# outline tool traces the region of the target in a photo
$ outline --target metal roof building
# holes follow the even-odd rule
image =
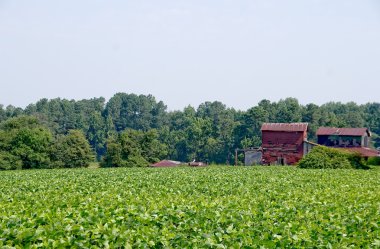
[[[369,148],[370,142],[371,133],[368,128],[345,128],[325,127],[321,127],[317,130],[318,144],[331,147],[339,148],[360,153],[364,157],[370,157],[379,156],[379,151]]]
[[[261,128],[262,134],[262,150],[263,152],[262,163],[267,165],[278,164],[284,165],[287,164],[295,164],[302,158],[305,153],[305,142],[307,139],[308,123],[264,123]]]
[[[371,135],[370,131],[366,128],[342,128],[324,127],[320,127],[317,131],[316,135],[319,136],[329,135],[346,136],[365,136],[363,135],[371,136]]]

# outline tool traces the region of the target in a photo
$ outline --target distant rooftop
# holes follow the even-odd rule
[[[261,131],[281,131],[292,132],[301,131],[303,132],[308,130],[308,123],[264,123],[261,128]]]
[[[329,135],[346,136],[362,136],[366,134],[367,133],[369,137],[371,134],[367,128],[345,128],[325,127],[320,127],[317,131],[317,136]]]
[[[374,149],[362,147],[354,147],[350,148],[340,148],[348,151],[360,153],[362,156],[367,157],[375,157],[380,156],[380,152]]]

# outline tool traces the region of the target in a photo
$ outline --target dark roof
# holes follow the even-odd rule
[[[350,148],[342,148],[342,149],[354,152],[358,152],[359,153],[364,157],[375,157],[380,156],[380,152],[374,149],[363,147],[354,147]]]
[[[362,136],[366,134],[367,132],[368,136],[372,136],[367,128],[344,128],[324,127],[320,127],[317,131],[317,136],[324,135],[352,136]]]
[[[308,130],[308,123],[264,123],[261,128],[261,131],[276,131],[295,132],[301,131],[303,132]]]

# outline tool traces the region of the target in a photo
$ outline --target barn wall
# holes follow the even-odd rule
[[[277,164],[279,159],[283,158],[285,164],[290,164],[288,165],[296,164],[303,156],[304,149],[303,145],[303,141],[307,138],[306,132],[293,132],[271,131],[263,131],[262,134],[263,161],[263,164],[269,165],[272,164]]]
[[[364,135],[363,137],[362,135],[362,139],[361,143],[362,147],[369,147],[370,143],[370,137],[368,135]]]

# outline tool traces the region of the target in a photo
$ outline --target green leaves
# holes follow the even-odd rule
[[[66,136],[62,136],[58,138],[54,145],[52,150],[51,155],[56,166],[60,167],[69,168],[83,167],[87,167],[92,160],[93,162],[92,152],[89,144],[84,135],[81,131],[77,130],[70,130]]]
[[[101,165],[104,167],[145,167],[152,163],[156,162],[165,157],[167,153],[165,145],[159,142],[157,130],[153,129],[146,132],[129,129],[120,134],[117,138],[112,138],[108,140],[106,154]]]
[[[302,168],[321,169],[326,169],[330,168],[339,169],[350,169],[354,168],[359,169],[368,169],[360,154],[346,151],[339,149],[322,146],[318,146],[313,148],[311,152],[304,157],[298,164],[298,167]]]
[[[0,247],[60,248],[65,247],[94,248],[98,247],[123,248],[202,248],[206,247],[221,248],[312,248],[318,245],[324,248],[375,248],[379,246],[380,226],[378,209],[380,199],[379,170],[360,171],[352,170],[318,170],[308,171],[285,167],[224,167],[190,168],[136,168],[40,170],[0,172]]]
[[[49,130],[39,124],[37,118],[22,116],[20,117],[10,119],[1,124],[0,131],[0,169],[16,169],[21,168],[25,169],[36,168],[47,168],[50,162],[49,151],[52,140],[52,136]]]
[[[145,131],[154,128],[158,128],[165,123],[166,115],[166,107],[161,101],[157,102],[155,98],[151,95],[141,95],[121,93],[116,93],[108,102],[105,107],[104,111],[106,116],[110,116],[114,123],[117,131],[122,131],[128,128]]]
[[[15,156],[8,152],[4,151],[0,151],[0,170],[7,170],[22,169],[22,162],[19,157]]]
[[[35,117],[28,117],[23,116],[10,119],[2,123],[0,127],[0,169],[31,169],[46,168],[79,167],[85,167],[93,159],[91,149],[85,137],[80,130],[70,130],[66,136],[60,136],[56,139],[53,139],[52,133],[45,127],[39,123]]]

